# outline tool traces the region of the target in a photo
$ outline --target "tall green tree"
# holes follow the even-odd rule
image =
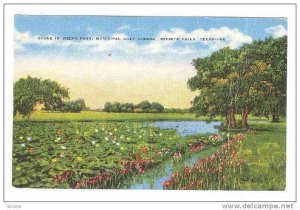
[[[218,115],[225,117],[228,128],[234,128],[237,124],[235,118],[236,113],[241,115],[241,127],[248,127],[248,117],[251,112],[261,115],[271,115],[273,121],[277,121],[280,115],[285,115],[286,105],[286,82],[287,62],[286,58],[287,46],[287,37],[282,37],[277,39],[269,38],[262,41],[255,41],[251,44],[247,44],[236,50],[225,48],[218,51],[204,58],[198,58],[193,60],[193,64],[196,70],[196,75],[188,80],[188,86],[193,91],[199,90],[199,95],[193,101],[193,109],[200,115],[207,115],[211,117]]]
[[[69,93],[68,89],[62,87],[58,82],[47,79],[41,81],[41,88],[40,92],[42,93],[43,101],[45,109],[45,110],[54,111],[59,110],[63,105],[63,99],[65,99],[69,98]]]
[[[268,96],[266,101],[265,99],[264,107],[258,112],[261,114],[270,115],[272,122],[278,122],[280,116],[286,116],[286,108],[287,74],[287,36],[286,36],[275,39],[267,39],[267,42],[264,47],[263,51],[266,62],[269,66],[268,71],[268,75],[266,81],[272,84],[268,90]]]
[[[214,53],[209,57],[194,59],[193,64],[197,72],[196,75],[188,80],[188,86],[192,91],[199,90],[199,94],[193,101],[193,106],[198,115],[202,115],[206,116],[215,117],[216,115],[220,115],[226,118],[226,123],[229,128],[232,128],[236,126],[235,114],[236,112],[236,101],[235,82],[237,79],[237,75],[236,70],[238,63],[238,54],[236,50],[233,50],[227,47]]]
[[[37,104],[43,102],[43,98],[41,92],[40,94],[41,86],[41,79],[28,76],[27,78],[22,78],[18,80],[18,81],[14,83],[14,88],[13,92],[14,98],[13,104],[14,108],[14,116],[18,113],[20,113],[23,117],[30,116],[31,113],[34,109]]]
[[[285,116],[286,108],[286,94],[287,58],[287,37],[286,36],[275,39],[273,38],[268,38],[264,40],[256,41],[249,45],[245,45],[240,49],[241,67],[241,72],[240,78],[244,81],[242,85],[249,87],[243,90],[247,93],[251,89],[253,98],[249,97],[245,97],[240,102],[244,104],[244,108],[258,115],[270,116],[272,121],[275,122],[279,120],[279,116]],[[245,74],[246,78],[242,78]],[[259,69],[261,71],[255,71]]]
[[[13,90],[14,98],[13,104],[14,106],[14,117],[18,113],[24,117],[30,117],[30,115],[35,109],[38,104],[43,104],[50,107],[54,107],[58,104],[62,102],[62,99],[69,97],[69,90],[59,85],[57,82],[49,80],[42,80],[38,78],[27,76],[26,78],[22,78],[15,82]]]

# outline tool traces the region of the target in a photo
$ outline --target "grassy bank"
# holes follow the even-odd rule
[[[184,166],[177,172],[173,173],[169,180],[163,182],[164,189],[173,190],[274,190],[278,191],[285,190],[286,182],[286,138],[285,136],[286,132],[285,123],[279,123],[273,124],[269,122],[261,122],[257,121],[251,123],[251,127],[256,131],[251,130],[233,135],[231,139],[221,147],[218,151],[214,151],[210,154],[207,154],[200,159],[192,166]]]
[[[34,111],[30,118],[31,121],[141,121],[164,120],[198,120],[193,113],[112,113],[92,111],[83,111],[79,113],[64,113],[56,112]],[[25,121],[28,119],[24,118],[18,115],[14,119],[14,121]],[[207,120],[208,118],[203,117],[202,120]]]
[[[200,116],[202,117],[196,117],[194,113],[112,113],[92,111],[83,111],[79,113],[68,113],[54,112],[38,111],[34,111],[30,117],[30,121],[34,121],[41,122],[45,121],[56,122],[61,121],[59,122],[72,121],[143,121],[166,120],[210,120],[209,117]],[[252,120],[259,121],[266,121],[266,118],[260,117],[250,116],[249,119],[251,122]],[[19,115],[13,118],[15,122],[23,121],[27,121],[27,118],[23,118]],[[221,117],[215,117],[214,120],[222,120]],[[240,116],[236,116],[236,120],[240,120]]]
[[[252,122],[249,126],[258,132],[253,135],[247,135],[245,139],[244,143],[240,151],[240,155],[247,161],[248,167],[246,172],[242,178],[241,185],[242,190],[285,190],[286,180],[285,176],[286,174],[286,123],[272,123]]]

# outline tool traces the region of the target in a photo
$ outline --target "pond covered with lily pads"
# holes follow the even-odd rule
[[[168,179],[172,173],[186,165],[193,164],[200,156],[213,152],[209,149],[216,149],[212,145],[216,146],[223,142],[224,134],[218,134],[217,127],[221,122],[189,121],[158,121],[156,122],[34,122],[30,123],[24,122],[14,122],[13,137],[13,186],[20,188],[57,188],[117,189],[121,188],[138,189],[162,189],[162,182]]]

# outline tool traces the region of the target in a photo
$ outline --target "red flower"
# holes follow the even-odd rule
[[[246,160],[242,159],[241,158],[240,163],[241,165],[246,163]]]
[[[196,187],[199,187],[201,184],[201,180],[196,180]]]
[[[63,134],[63,130],[59,129],[57,131],[58,136],[59,135]]]
[[[211,162],[215,160],[215,155],[214,154],[210,156],[210,160]]]
[[[120,173],[123,174],[124,174],[128,171],[124,168],[122,169],[120,169]]]
[[[145,171],[143,169],[139,168],[138,171],[139,174],[141,174]]]
[[[70,178],[73,176],[73,171],[66,171],[65,173],[65,177]]]
[[[174,153],[173,158],[178,159],[182,157],[181,153],[179,151],[178,153]]]
[[[171,183],[169,183],[171,182],[167,180],[163,182],[163,188],[165,189],[169,187]]]
[[[211,170],[209,169],[207,169],[207,174],[210,174]]]
[[[189,174],[190,172],[190,170],[188,166],[185,166],[184,168],[184,172],[185,174]]]
[[[140,148],[143,153],[146,154],[148,153],[148,149],[149,148],[143,147],[141,148]]]
[[[102,180],[102,176],[100,175],[99,176],[98,174],[97,179],[99,182]]]
[[[75,187],[75,189],[80,189],[81,188],[81,184],[79,183],[77,183]]]
[[[201,160],[200,158],[200,162],[201,166],[204,166],[206,162],[206,159],[202,158]]]
[[[59,175],[55,175],[54,177],[54,181],[58,183],[62,180],[62,177]]]

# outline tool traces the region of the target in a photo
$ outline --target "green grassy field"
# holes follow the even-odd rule
[[[196,115],[192,113],[112,113],[92,111],[83,111],[79,113],[67,113],[55,112],[35,111],[30,117],[30,121],[142,121],[165,120],[200,120],[194,116]],[[14,119],[14,121],[25,121],[28,119],[23,118],[18,114]],[[208,117],[200,117],[204,120],[208,120]]]
[[[54,112],[38,111],[34,111],[30,117],[30,121],[89,121],[143,121],[166,120],[210,120],[209,117],[196,117],[194,113],[112,113],[93,111],[83,111],[79,113],[68,113]],[[258,117],[250,116],[250,120],[263,121],[267,119],[263,117]],[[27,121],[27,118],[22,118],[19,114],[14,119],[14,121]],[[222,120],[221,117],[215,117],[214,120]],[[237,120],[240,120],[239,116],[237,116]]]
[[[284,122],[279,123],[259,122],[251,122],[250,127],[258,132],[253,135],[246,136],[244,144],[240,152],[241,156],[247,161],[248,165],[248,170],[243,177],[244,180],[241,183],[241,190],[284,190],[286,185],[286,123]]]

